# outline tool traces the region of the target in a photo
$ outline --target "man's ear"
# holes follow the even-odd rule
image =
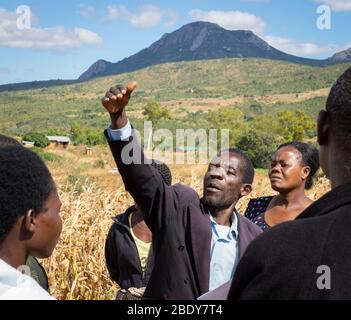
[[[23,221],[23,225],[25,228],[25,230],[32,233],[35,232],[37,225],[37,215],[33,209],[29,210],[28,211],[25,215]]]
[[[250,184],[245,184],[241,187],[241,191],[240,193],[241,197],[242,197],[246,196],[250,194],[252,190],[252,185]]]
[[[329,115],[327,111],[322,110],[319,114],[317,123],[317,127],[318,143],[321,146],[327,145],[328,143],[328,139],[330,127],[330,119]]]

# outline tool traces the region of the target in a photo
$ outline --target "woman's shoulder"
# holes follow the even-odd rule
[[[248,206],[258,206],[263,205],[271,203],[270,202],[273,198],[273,196],[264,196],[256,198],[250,200]]]
[[[273,197],[274,196],[262,196],[264,197],[255,198],[250,200],[244,215],[251,220],[266,211],[267,208],[269,204]]]

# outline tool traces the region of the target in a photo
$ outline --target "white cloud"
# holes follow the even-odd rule
[[[351,11],[351,1],[349,0],[314,0],[315,2],[323,4],[330,6],[330,7],[332,10],[341,12],[344,11]]]
[[[145,5],[140,8],[138,13],[136,14],[131,13],[125,6],[121,5],[111,5],[107,7],[107,15],[104,21],[110,22],[116,20],[126,20],[130,22],[134,27],[139,28],[149,28],[159,24],[163,22],[166,27],[172,27],[175,23],[177,17],[175,13],[171,11],[163,10],[153,5]]]
[[[79,15],[85,18],[92,18],[96,17],[97,13],[95,7],[91,6],[92,5],[80,4],[78,7],[78,11],[77,11]]]
[[[68,30],[61,26],[49,28],[41,28],[33,27],[29,29],[21,30],[17,26],[17,21],[18,15],[14,12],[10,12],[0,7],[0,46],[14,48],[25,48],[48,49],[58,49],[75,48],[87,45],[92,45],[97,46],[101,45],[102,41],[101,37],[97,34],[86,29],[80,28],[75,28],[72,30]]]
[[[251,30],[257,34],[261,34],[265,31],[266,25],[264,21],[259,17],[250,13],[238,11],[217,11],[213,10],[209,11],[204,11],[196,9],[189,12],[190,17],[196,20],[205,21],[215,23],[226,29],[231,30]]]
[[[275,48],[287,53],[299,56],[316,56],[325,54],[327,55],[331,55],[337,52],[347,49],[351,47],[351,43],[347,44],[340,45],[336,45],[332,44],[324,46],[319,46],[313,43],[300,43],[296,41],[289,39],[281,37],[269,36],[264,36],[263,39]]]

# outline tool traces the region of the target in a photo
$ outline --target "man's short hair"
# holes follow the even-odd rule
[[[242,151],[236,148],[228,148],[230,149],[223,150],[219,153],[221,154],[225,152],[229,152],[230,154],[234,154],[239,158],[242,160],[243,180],[242,182],[245,184],[252,184],[254,179],[255,172],[253,164],[250,158]]]
[[[333,86],[328,97],[326,107],[327,111],[330,115],[332,121],[333,127],[337,133],[346,134],[351,134],[351,72],[351,68],[349,68],[341,75]]]

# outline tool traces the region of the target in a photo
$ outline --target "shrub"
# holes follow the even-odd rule
[[[253,163],[255,168],[266,168],[270,160],[278,145],[278,142],[275,136],[260,132],[250,130],[247,134],[242,136],[239,140],[237,146],[239,149],[246,153]]]
[[[48,139],[45,135],[41,133],[32,132],[27,134],[21,139],[25,141],[34,142],[35,147],[43,148],[47,147],[50,143]]]

